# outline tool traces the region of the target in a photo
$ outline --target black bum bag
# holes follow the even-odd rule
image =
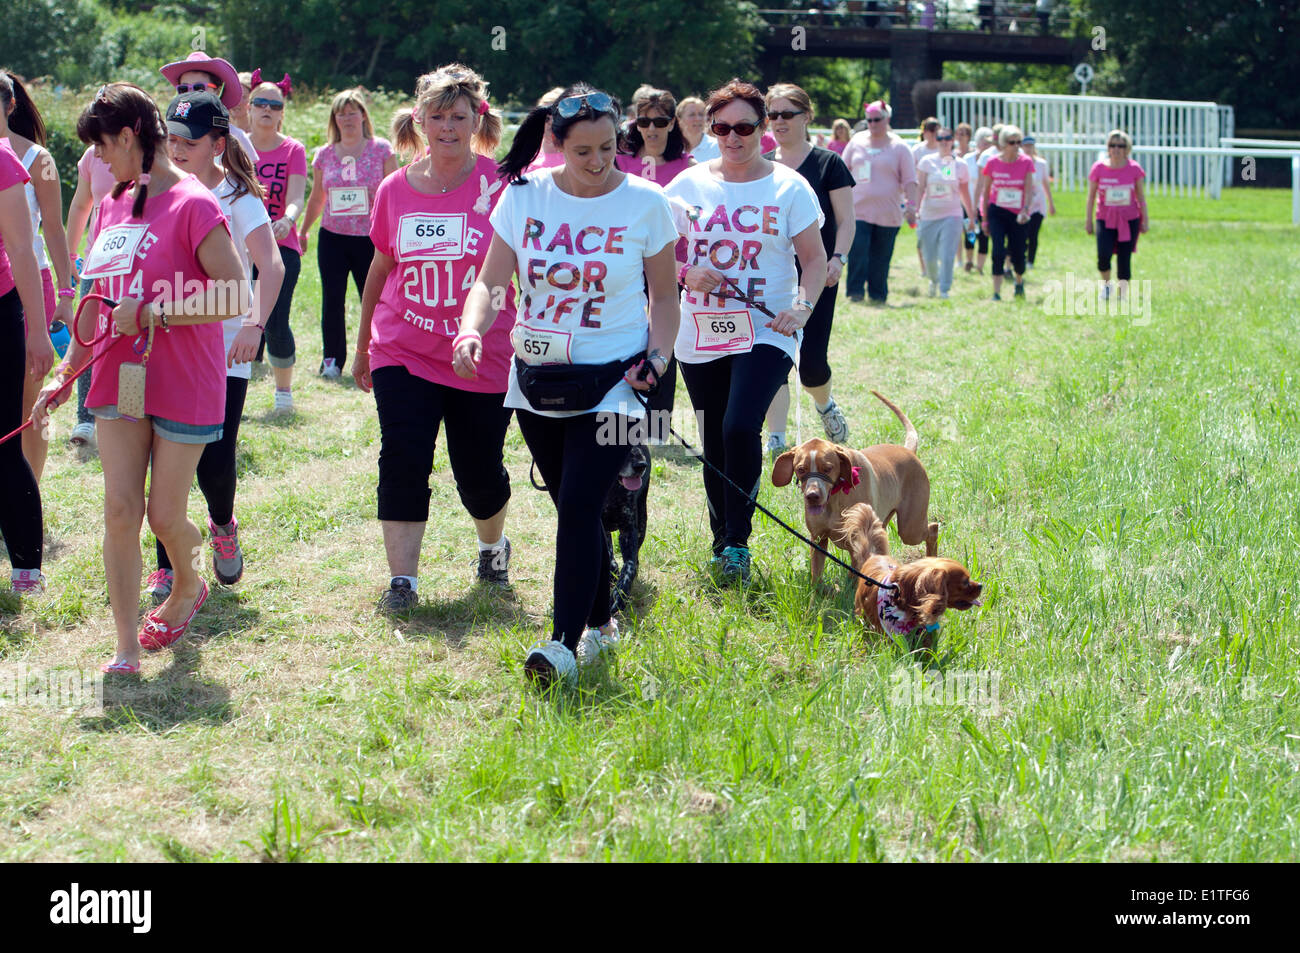
[[[624,359],[603,364],[552,364],[530,365],[515,357],[516,376],[521,392],[536,411],[584,412],[592,410],[623,377],[627,370],[643,359],[644,354],[637,354]]]

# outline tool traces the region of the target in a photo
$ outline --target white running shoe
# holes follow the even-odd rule
[[[80,422],[73,429],[69,437],[69,441],[73,446],[86,447],[93,445],[95,441],[95,426],[93,422]]]
[[[544,689],[550,686],[558,680],[563,687],[570,688],[577,684],[577,662],[573,652],[557,640],[547,640],[539,643],[530,650],[526,658],[524,669],[525,675],[539,687]]]
[[[590,667],[602,659],[606,659],[617,651],[620,639],[617,622],[612,618],[605,628],[586,628],[580,639],[576,654],[578,666],[585,668]]]
[[[777,457],[787,449],[785,438],[778,434],[770,434],[767,441],[766,448],[769,455],[773,458]]]
[[[323,360],[320,371],[320,376],[325,379],[337,379],[341,377],[341,368],[337,366],[335,359],[327,358]]]
[[[276,389],[274,396],[274,402],[272,410],[273,414],[288,414],[294,412],[294,405],[292,391],[283,391]]]
[[[937,281],[930,281],[928,291],[928,297],[936,297],[937,291]]]
[[[845,416],[833,399],[824,410],[818,411],[827,437],[832,443],[845,444],[848,438],[849,430]]]

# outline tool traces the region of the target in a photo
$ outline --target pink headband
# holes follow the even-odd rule
[[[292,92],[291,76],[286,72],[282,80],[272,84],[279,88],[286,99],[290,97]],[[250,77],[250,88],[255,88],[263,82],[261,67],[254,69]]]

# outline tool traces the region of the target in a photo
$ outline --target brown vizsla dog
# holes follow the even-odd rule
[[[806,524],[810,538],[825,548],[828,540],[843,550],[850,549],[840,524],[843,511],[856,503],[869,503],[886,524],[897,514],[897,531],[904,544],[913,545],[925,544],[927,557],[937,555],[938,523],[927,522],[930,485],[926,470],[917,456],[918,434],[909,419],[900,409],[877,392],[872,392],[903,422],[906,432],[905,445],[880,444],[858,451],[815,438],[778,456],[771,475],[773,485],[785,486],[795,477],[803,494]],[[811,556],[811,575],[814,585],[821,579],[826,556],[814,549]]]
[[[961,611],[981,605],[982,584],[973,581],[964,566],[952,559],[925,557],[900,566],[889,555],[888,537],[883,524],[869,504],[856,504],[844,512],[843,519],[844,534],[848,537],[853,564],[858,571],[883,583],[897,585],[897,590],[879,587],[859,578],[855,596],[855,610],[864,622],[878,632],[903,637],[918,637],[922,647],[933,649],[933,636],[938,630],[941,616],[949,607]]]

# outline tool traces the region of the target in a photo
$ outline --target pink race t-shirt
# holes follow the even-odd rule
[[[153,304],[187,298],[210,283],[197,257],[197,248],[214,228],[228,228],[216,196],[190,174],[167,191],[147,197],[142,218],[132,218],[134,190],[129,189],[116,199],[108,196],[99,207],[100,230],[86,252],[83,277],[95,279],[95,291],[111,299],[136,298]],[[156,329],[146,377],[145,413],[193,425],[220,424],[225,416],[226,359],[221,321]],[[139,361],[147,343],[147,334],[137,335],[129,344],[122,344],[116,331],[95,345],[96,364],[86,406],[95,407],[117,404],[118,368],[126,360]],[[97,335],[109,328],[108,309],[100,309]]]
[[[828,149],[842,156],[846,146],[847,146],[847,142],[842,140],[836,140],[832,139],[827,145]]]
[[[921,220],[930,221],[953,217],[959,218],[964,214],[960,198],[960,189],[968,187],[969,173],[965,162],[951,155],[945,158],[937,153],[932,153],[923,157],[918,164],[917,171],[926,174],[926,188],[921,200],[919,216]]]
[[[98,226],[98,206],[111,191],[117,182],[108,164],[94,155],[94,146],[86,149],[77,165],[78,176],[89,183],[93,203],[87,231],[88,237],[94,237]]]
[[[459,329],[465,300],[483,264],[495,233],[488,218],[505,189],[491,157],[479,156],[473,171],[462,185],[448,193],[428,194],[416,191],[408,182],[405,167],[388,176],[377,189],[370,236],[377,251],[395,260],[373,312],[369,352],[371,369],[399,365],[420,378],[461,390],[483,393],[506,393],[512,349],[510,334],[515,322],[515,293],[513,285],[508,288],[505,304],[483,340],[483,354],[476,379],[459,378],[452,368],[452,342]]]
[[[21,161],[13,151],[6,137],[0,139],[0,193],[14,187],[20,188],[30,181],[30,176]],[[15,286],[12,270],[2,239],[0,239],[0,296],[8,294]]]
[[[266,193],[264,201],[272,222],[282,219],[288,202],[288,185],[290,175],[306,175],[307,171],[305,148],[301,143],[290,137],[286,137],[276,149],[260,152],[256,165],[257,176]],[[301,254],[302,250],[296,228],[291,228],[285,238],[279,240],[279,246],[293,250]]]
[[[360,157],[340,157],[336,144],[326,144],[317,150],[312,165],[316,172],[313,189],[324,189],[325,200],[321,226],[332,233],[353,236],[368,236],[370,229],[370,210],[373,206],[376,190],[384,178],[384,165],[393,152],[390,142],[380,137],[367,139]]]
[[[632,174],[665,187],[681,172],[692,165],[694,161],[690,153],[681,155],[678,159],[655,164],[630,155],[617,155],[615,160],[617,168],[626,173]]]
[[[1116,209],[1120,218],[1135,218],[1140,216],[1140,209],[1137,203],[1135,183],[1146,176],[1140,164],[1129,158],[1125,165],[1117,169],[1110,167],[1107,161],[1098,161],[1092,167],[1088,175],[1089,180],[1098,184],[1098,193],[1097,197],[1099,213],[1104,213],[1110,209]]]
[[[981,174],[992,181],[986,186],[985,199],[985,207],[995,205],[1017,214],[1026,208],[1025,182],[1027,177],[1034,172],[1034,164],[1032,159],[1022,153],[1013,162],[1007,162],[999,155],[995,155],[986,162]]]
[[[901,139],[892,136],[883,146],[873,144],[868,131],[854,134],[841,156],[854,177],[853,198],[855,219],[877,225],[898,228],[902,223],[905,186],[916,181],[915,166],[911,151]]]

